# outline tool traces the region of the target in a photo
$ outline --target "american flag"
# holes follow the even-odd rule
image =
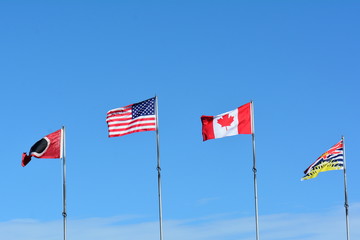
[[[116,137],[137,132],[148,131],[152,131],[156,130],[156,122],[155,105],[156,97],[154,97],[138,103],[137,103],[114,109],[108,111],[106,120],[108,127],[109,137]]]
[[[343,140],[342,140],[336,144],[323,154],[312,164],[304,171],[305,175],[301,180],[305,180],[317,177],[317,175],[321,172],[332,170],[340,170],[344,168],[344,159]]]

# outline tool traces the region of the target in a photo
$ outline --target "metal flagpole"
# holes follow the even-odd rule
[[[62,211],[63,218],[63,232],[64,234],[63,239],[66,240],[66,220],[67,216],[66,209],[66,160],[65,141],[65,128],[63,125],[62,130],[62,152],[63,170],[63,213]]]
[[[253,101],[251,101],[251,116],[252,122],[251,120],[252,128],[252,139],[253,157],[253,164],[254,182],[254,190],[255,208],[255,215],[256,233],[256,240],[259,240],[258,213],[258,201],[257,184],[257,180],[256,176],[257,172],[256,165],[256,160],[255,141],[255,135],[254,118],[254,114]]]
[[[158,181],[158,189],[159,207],[159,217],[160,235],[160,240],[164,239],[163,238],[162,218],[162,204],[161,177],[160,157],[160,153],[159,134],[159,127],[158,108],[158,99],[156,95],[155,99],[155,103],[156,125],[156,134],[157,152],[157,163]]]
[[[349,229],[349,223],[348,210],[349,206],[348,204],[347,187],[346,170],[346,166],[345,149],[345,144],[344,137],[342,137],[343,147],[343,161],[344,179],[344,185],[345,199],[344,208],[345,206],[346,222],[346,228],[347,240],[350,240]]]

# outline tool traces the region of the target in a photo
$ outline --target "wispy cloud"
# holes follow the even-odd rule
[[[210,202],[215,201],[221,199],[218,197],[210,197],[208,198],[203,198],[198,200],[198,204],[200,205],[204,205],[209,203]]]
[[[266,240],[333,240],[344,239],[345,235],[345,218],[344,210],[340,207],[325,213],[314,213],[298,214],[288,213],[260,216],[259,222],[261,239]],[[235,217],[225,215],[210,216],[198,219],[168,220],[164,221],[164,239],[173,240],[231,240],[236,239],[253,240],[255,235],[254,217]],[[93,218],[68,221],[68,238],[72,240],[96,240],[101,239],[112,240],[127,239],[125,240],[140,239],[158,239],[159,234],[158,232],[159,226],[157,222],[153,222],[141,221],[143,217],[137,216],[116,216],[118,217],[100,218]],[[62,220],[44,222],[31,219],[17,219],[0,223],[0,231],[3,239],[12,240],[56,240],[61,239],[62,233]],[[360,239],[360,203],[352,204],[350,211],[350,222],[351,226],[350,231],[352,239]]]

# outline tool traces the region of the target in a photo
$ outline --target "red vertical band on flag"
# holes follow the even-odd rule
[[[239,120],[238,127],[238,134],[252,134],[252,130],[251,107],[251,103],[252,102],[248,103],[239,107],[238,110],[238,122]]]
[[[202,128],[203,141],[209,140],[210,139],[214,139],[215,137],[213,125],[213,116],[201,116]]]
[[[61,140],[62,134],[62,129],[59,130],[48,135],[44,138],[47,138],[49,142],[49,146],[45,152],[38,158],[61,158],[61,144],[62,138]],[[33,156],[34,156],[36,157],[37,156],[33,154]]]

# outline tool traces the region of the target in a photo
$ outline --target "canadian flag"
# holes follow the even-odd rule
[[[32,155],[33,156],[37,158],[62,158],[63,136],[63,129],[60,129],[46,136],[40,140],[35,143],[31,148],[28,155],[25,153],[22,154],[22,163],[21,163],[23,167],[27,165],[31,160]]]
[[[237,109],[215,116],[201,116],[203,141],[230,136],[241,134],[252,134],[252,107],[251,102],[237,108]]]

